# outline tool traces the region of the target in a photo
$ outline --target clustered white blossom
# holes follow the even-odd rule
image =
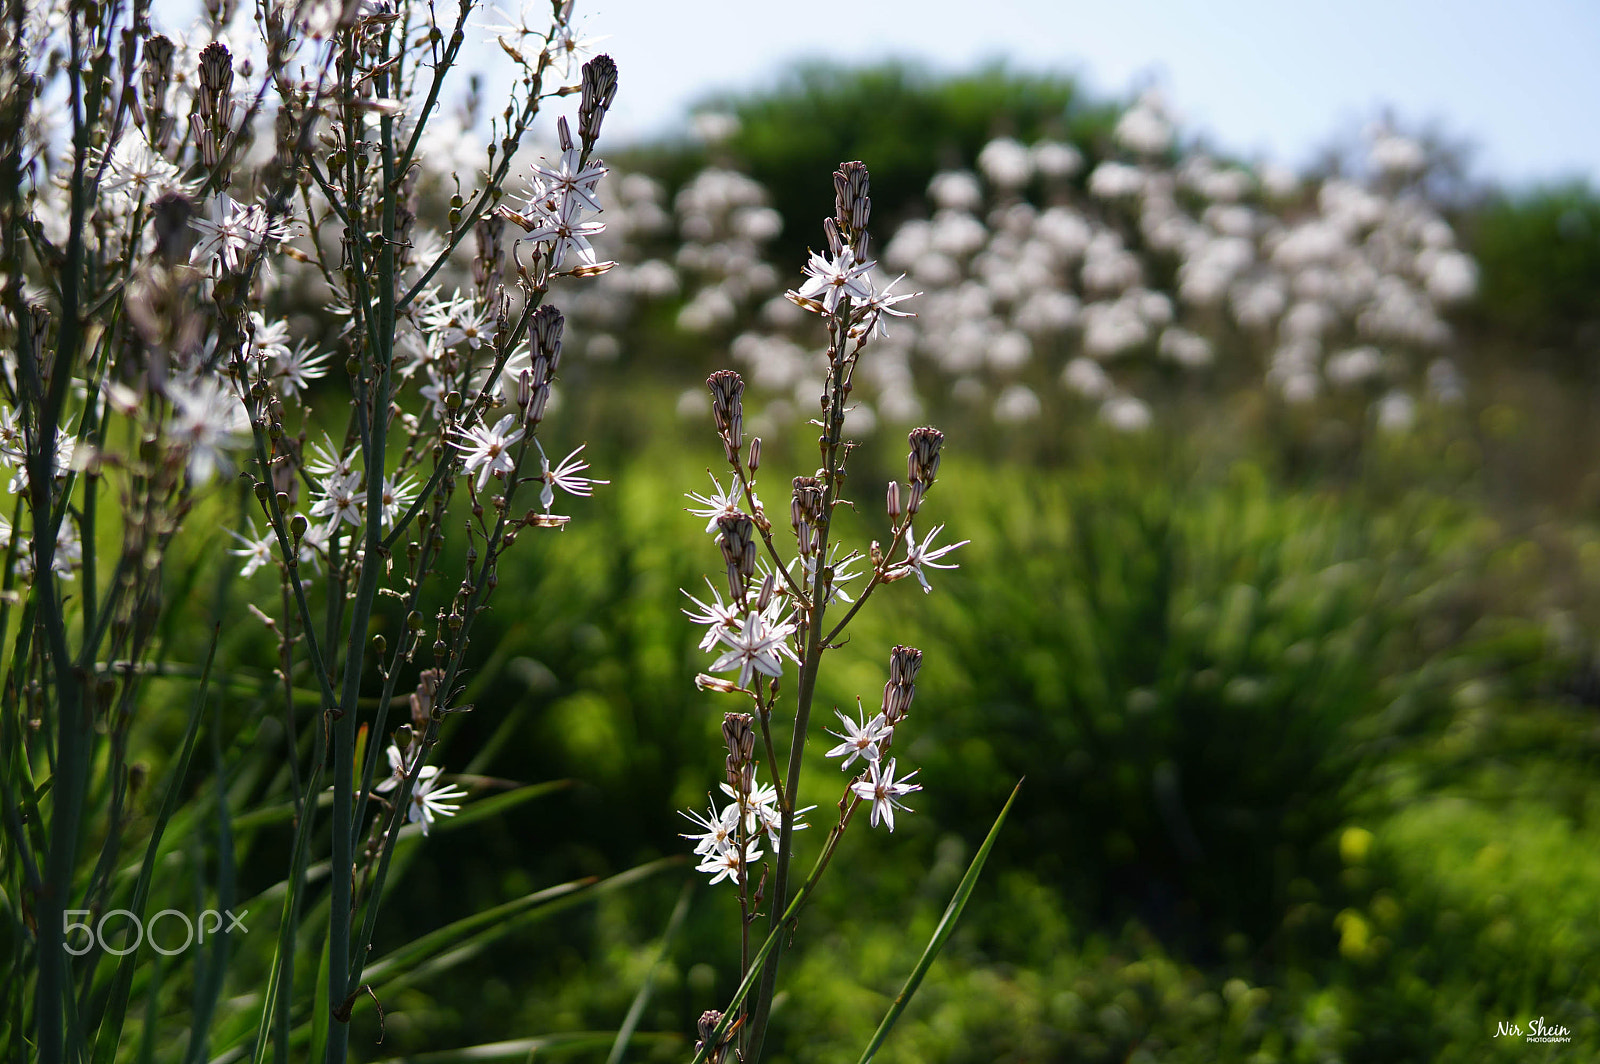
[[[846,247],[844,261],[825,249],[813,254],[797,293],[828,308],[848,289],[857,303],[877,299],[879,344],[850,410],[851,430],[866,434],[881,421],[906,424],[923,418],[939,381],[952,397],[1005,423],[1023,423],[1086,402],[1112,427],[1136,432],[1151,425],[1153,394],[1172,376],[1192,382],[1253,376],[1291,406],[1323,399],[1322,411],[1369,408],[1381,428],[1411,424],[1419,400],[1452,403],[1464,394],[1447,314],[1476,291],[1478,268],[1426,191],[1428,153],[1415,141],[1384,127],[1374,131],[1365,175],[1302,179],[1274,165],[1251,169],[1181,145],[1176,124],[1160,95],[1151,91],[1121,115],[1112,135],[1118,154],[1090,162],[1078,148],[1058,140],[994,139],[979,152],[973,169],[939,172],[927,186],[927,216],[904,221],[879,250],[880,269]],[[621,247],[615,272],[576,313],[610,331],[646,302],[684,294],[677,325],[690,334],[722,336],[750,383],[769,400],[759,424],[778,423],[813,404],[821,367],[808,347],[814,320],[780,294],[764,248],[782,225],[760,184],[718,165],[686,183],[675,201],[678,249],[667,259],[650,243]],[[666,231],[659,187],[635,175],[627,180],[652,191],[625,209],[631,234],[658,238]],[[918,319],[890,329],[895,304],[917,289],[925,295]],[[725,116],[709,116],[713,139],[727,135]],[[684,413],[704,411],[701,397],[685,392]],[[613,358],[617,345],[607,338],[592,353]],[[911,383],[917,366],[929,368],[920,389]]]

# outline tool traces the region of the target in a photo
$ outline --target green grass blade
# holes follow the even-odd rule
[[[869,1064],[915,993],[934,960],[952,933],[963,909],[975,887],[983,867],[1022,785],[1020,780],[999,814],[985,840],[970,864],[922,955],[864,1051],[859,1064]]]
[[[629,1042],[640,1020],[651,993],[656,975],[667,955],[672,942],[687,913],[695,882],[691,880],[686,882],[663,935],[658,953],[633,1000],[621,1026],[607,1058],[606,1064],[620,1064]]]
[[[575,881],[538,891],[484,911],[476,913],[420,937],[366,966],[362,980],[387,990],[401,983],[410,983],[469,959],[488,945],[517,928],[613,890],[622,889],[650,875],[682,863],[680,858],[672,857],[650,862],[600,881]]]
[[[180,754],[169,779],[158,819],[153,827],[132,899],[127,907],[142,924],[154,869],[166,827],[177,807],[180,790],[187,773],[197,738],[208,691],[212,666],[221,632],[220,625],[214,628],[205,664],[195,697]],[[95,1044],[93,1064],[109,1064],[115,1060],[125,1018],[138,950],[133,950],[121,959],[112,983]]]
[[[186,1064],[204,1064],[213,1020],[231,955],[231,944],[228,934],[218,933],[213,936],[209,957],[204,965],[202,978],[197,983],[191,1036]],[[210,732],[214,766],[215,798],[217,806],[217,849],[218,875],[216,903],[225,913],[235,904],[235,853],[226,782],[226,774],[218,727],[213,727]]]
[[[323,1059],[328,1037],[332,1006],[329,983],[329,939],[324,936],[316,973],[313,1009],[310,1019],[311,1035],[311,1050],[303,1059],[313,1064]]]
[[[388,1059],[380,1064],[474,1064],[485,1061],[526,1060],[548,1051],[596,1049],[605,1046],[613,1037],[611,1032],[570,1032],[480,1045],[449,1050],[427,1052]],[[680,1035],[667,1033],[650,1033],[635,1037],[658,1044],[670,1044],[683,1041]]]

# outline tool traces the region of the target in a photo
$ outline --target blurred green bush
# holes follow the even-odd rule
[[[911,641],[927,653],[906,742],[927,786],[896,834],[847,839],[831,881],[807,915],[774,1033],[785,1061],[852,1060],[920,950],[969,854],[1017,775],[1028,782],[963,926],[883,1055],[885,1061],[1522,1059],[1536,1047],[1493,1037],[1497,1021],[1564,1023],[1582,1047],[1600,1046],[1599,996],[1582,976],[1600,938],[1583,916],[1597,890],[1594,710],[1567,693],[1583,656],[1554,634],[1537,588],[1568,547],[1592,576],[1593,547],[1522,543],[1468,503],[1428,490],[1393,496],[1378,476],[1337,489],[1300,486],[1248,459],[1213,469],[1169,444],[1105,435],[1071,468],[994,465],[954,456],[936,489],[953,537],[973,539],[935,597],[902,584],[870,610],[824,692],[827,706],[877,698],[889,641]],[[513,867],[539,881],[616,871],[647,858],[684,852],[676,809],[699,804],[716,773],[721,704],[691,683],[703,660],[675,596],[717,560],[678,492],[704,478],[675,446],[640,464],[616,458],[614,483],[568,531],[541,539],[504,586],[519,588],[517,609],[491,612],[493,653],[474,712],[451,744],[470,752],[510,705],[531,707],[491,766],[501,776],[579,780],[549,818],[440,837],[436,856],[455,884],[495,884]],[[665,879],[518,939],[539,964],[494,963],[495,1005],[443,984],[416,1001],[488,1034],[614,1026],[652,959],[678,884]],[[732,895],[701,889],[662,972],[642,1030],[685,1031],[735,985]],[[396,923],[441,921],[464,901],[451,887],[398,901]],[[840,784],[818,761],[804,799],[829,808]]]

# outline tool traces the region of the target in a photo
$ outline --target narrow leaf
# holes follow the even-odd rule
[[[655,977],[669,950],[672,941],[687,913],[695,882],[691,880],[686,882],[663,934],[659,950],[634,999],[612,1046],[605,1064],[620,1064],[630,1040],[640,1020],[653,988]]]
[[[179,795],[195,747],[209,686],[211,670],[221,632],[220,624],[214,628],[205,665],[192,707],[181,751],[168,782],[161,809],[152,831],[132,899],[127,907],[142,927],[152,877],[164,832],[178,804]],[[114,977],[93,1053],[94,1064],[108,1064],[115,1059],[127,1008],[138,950],[133,950],[121,959]]]
[[[1019,780],[961,881],[922,955],[864,1051],[859,1064],[869,1064],[915,993],[934,960],[952,933],[963,909],[975,887],[980,874],[1022,784]]]

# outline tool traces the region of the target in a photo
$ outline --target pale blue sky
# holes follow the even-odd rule
[[[1406,124],[1431,123],[1477,145],[1476,173],[1514,182],[1582,175],[1600,184],[1600,3],[1595,0],[1453,0],[1350,0],[1317,4],[1284,0],[1097,0],[868,0],[839,4],[783,4],[761,0],[578,0],[578,15],[588,32],[611,35],[601,46],[618,60],[622,78],[613,132],[637,136],[677,128],[689,105],[711,88],[761,85],[791,58],[826,57],[855,61],[899,55],[955,70],[1000,56],[1027,68],[1076,71],[1098,92],[1121,95],[1153,79],[1186,122],[1230,152],[1298,165],[1337,134],[1353,132],[1388,105]]]

